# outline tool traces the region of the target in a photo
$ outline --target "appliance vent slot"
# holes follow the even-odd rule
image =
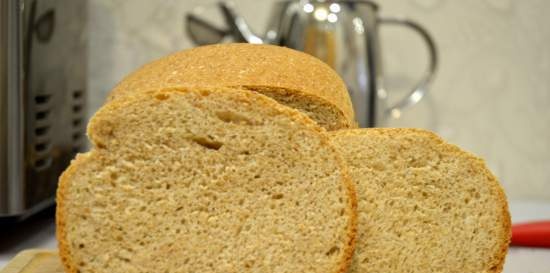
[[[81,109],[82,111],[82,106],[80,105],[74,105],[73,108],[73,112],[76,113],[80,113]]]
[[[43,126],[41,127],[37,127],[35,130],[35,135],[39,137],[42,136],[46,135],[49,131],[49,126]]]
[[[36,120],[42,120],[47,118],[49,114],[49,111],[40,111],[36,112],[35,116]]]
[[[73,122],[73,126],[75,127],[79,127],[82,123],[82,119],[74,119]]]
[[[50,167],[52,161],[51,157],[49,157],[45,158],[39,159],[34,162],[34,168],[38,171],[40,171],[48,169],[48,167]]]
[[[48,95],[38,95],[36,96],[35,97],[35,103],[38,104],[43,104],[47,103],[50,99],[50,96]]]
[[[77,145],[73,147],[72,152],[75,153],[75,154],[80,152],[82,148],[80,148],[82,147]]]
[[[75,141],[81,140],[80,139],[82,135],[80,132],[75,132],[74,134],[73,132],[72,139]]]
[[[73,92],[73,98],[76,99],[80,99],[82,96],[83,92],[79,90],[77,90]]]
[[[51,164],[52,160],[50,153],[50,143],[48,142],[43,142],[35,144],[34,148],[35,152],[38,156],[34,162],[34,168],[38,171],[46,170]]]
[[[39,143],[35,145],[35,151],[41,153],[47,151],[49,148],[49,143],[45,142],[43,143]]]
[[[73,114],[72,123],[73,128],[72,135],[73,144],[72,147],[72,152],[76,154],[82,150],[84,146],[83,144],[84,134],[84,130],[83,125],[85,120],[84,118],[85,110],[84,112],[85,98],[85,92],[82,90],[74,90],[72,93],[73,102],[72,107]]]
[[[52,163],[51,146],[51,127],[50,120],[52,98],[51,94],[42,94],[37,94],[33,97],[35,105],[34,112],[34,124],[30,132],[35,132],[32,137],[33,141],[31,145],[34,155],[33,166],[36,171],[44,171],[48,169]]]

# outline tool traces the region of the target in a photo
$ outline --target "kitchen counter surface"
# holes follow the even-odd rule
[[[55,237],[55,224],[50,212],[44,215],[36,218],[23,225],[5,230],[0,229],[1,238],[0,245],[0,268],[3,268],[5,264],[19,252],[26,249],[33,248],[39,248],[54,249],[58,246]],[[550,272],[550,249],[521,248],[513,247],[509,251],[503,273],[546,273]],[[550,202],[517,201],[509,203],[512,217],[514,223],[519,223],[527,221],[545,219],[550,219]]]

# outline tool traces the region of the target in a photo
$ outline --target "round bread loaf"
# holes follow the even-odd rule
[[[160,91],[138,93],[107,103],[94,115],[87,129],[93,147],[89,153],[78,155],[61,177],[57,197],[57,235],[62,261],[69,273],[188,272],[294,272],[344,273],[352,257],[356,226],[356,199],[353,184],[347,174],[345,164],[322,129],[306,116],[265,96],[249,91],[224,88],[168,89]]]
[[[267,45],[239,44],[219,44],[199,47],[175,53],[145,65],[122,80],[110,94],[110,98],[119,97],[129,93],[178,86],[218,86],[235,87],[255,91],[268,96],[285,105],[295,108],[304,113],[328,130],[356,127],[351,101],[345,85],[339,76],[326,64],[314,57],[302,52],[282,47]]]
[[[409,273],[444,272],[451,273],[474,272],[501,272],[510,238],[510,219],[505,196],[498,182],[486,167],[482,160],[444,141],[433,133],[416,129],[358,129],[331,132],[332,141],[341,150],[357,188],[358,196],[358,234],[356,251],[349,273],[389,272],[398,273]]]

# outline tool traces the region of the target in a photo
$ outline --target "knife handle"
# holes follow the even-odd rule
[[[512,226],[512,234],[511,245],[516,246],[524,246],[537,247],[550,248],[550,221],[541,221],[537,222],[533,222],[520,224],[516,224]]]

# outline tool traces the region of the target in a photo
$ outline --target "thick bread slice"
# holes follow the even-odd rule
[[[176,53],[147,64],[121,81],[111,93],[110,98],[118,97],[132,92],[185,85],[237,87],[256,91],[268,96],[286,105],[300,110],[322,126],[329,130],[356,127],[351,101],[345,85],[339,76],[327,65],[316,58],[302,52],[282,47],[267,45],[237,44],[220,44],[194,48]]]
[[[498,182],[486,167],[482,160],[444,141],[433,133],[416,129],[358,129],[331,132],[333,143],[341,150],[357,188],[359,213],[357,246],[350,272],[354,273],[389,272],[398,273],[457,272],[501,272],[510,237],[510,219],[505,196]]]
[[[301,113],[262,95],[247,91],[223,88],[177,89],[139,93],[106,103],[93,117],[87,130],[94,147],[90,152],[77,157],[61,177],[57,200],[57,230],[61,257],[68,272],[124,273],[137,272],[309,272],[329,273],[345,272],[352,257],[356,226],[356,204],[354,188],[343,161],[322,128]]]

